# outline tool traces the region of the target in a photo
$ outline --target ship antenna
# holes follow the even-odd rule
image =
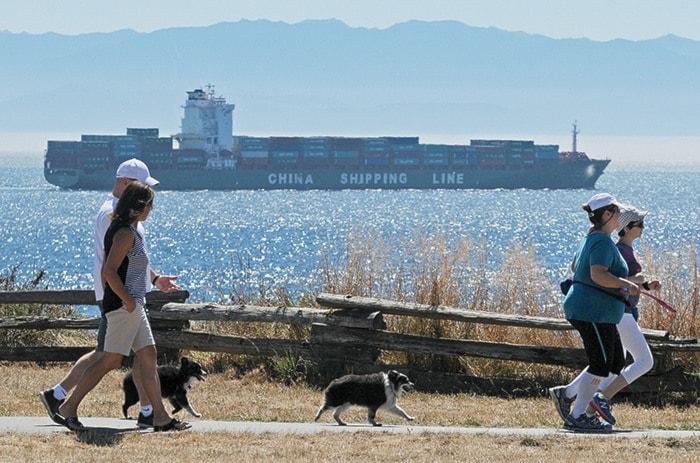
[[[572,125],[572,150],[575,154],[577,151],[577,136],[580,132],[577,128],[577,121],[573,121],[575,122]]]

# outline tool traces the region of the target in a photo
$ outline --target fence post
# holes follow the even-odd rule
[[[165,293],[158,291],[152,291],[147,294],[146,301],[146,307],[149,312],[161,311],[164,304],[171,302],[184,303],[189,296],[189,291],[179,291],[171,293]],[[153,331],[165,332],[170,331],[185,331],[189,329],[190,325],[190,320],[161,320],[148,317]],[[164,365],[167,364],[179,363],[180,357],[180,350],[175,348],[163,348],[156,345],[158,364]]]

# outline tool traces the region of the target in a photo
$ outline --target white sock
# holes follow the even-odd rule
[[[152,414],[153,410],[153,409],[152,405],[148,405],[146,406],[142,406],[140,409],[140,413],[144,416],[148,416]]]
[[[58,384],[52,389],[53,391],[53,395],[55,399],[60,400],[64,400],[67,395],[67,391],[59,384]]]
[[[578,389],[581,379],[587,372],[587,367],[581,371],[579,375],[567,385],[564,391],[566,398],[571,399],[576,397],[578,393]]]
[[[571,411],[571,415],[576,418],[582,415],[596,392],[600,383],[603,378],[592,374],[587,371],[581,375],[578,387],[577,401],[575,401],[573,410]]]

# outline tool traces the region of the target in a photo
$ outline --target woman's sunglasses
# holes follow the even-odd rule
[[[628,224],[627,227],[631,229],[631,228],[638,227],[642,229],[644,229],[644,225],[643,221],[633,221]]]

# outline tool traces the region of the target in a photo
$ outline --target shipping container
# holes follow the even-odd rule
[[[271,160],[280,160],[284,159],[288,160],[291,159],[295,160],[295,161],[299,159],[299,151],[291,151],[271,150],[269,155]]]
[[[141,138],[159,138],[159,128],[127,128],[127,135],[135,136]]]
[[[393,165],[396,166],[419,166],[420,164],[420,158],[418,157],[410,157],[406,158],[402,157],[395,157],[393,160]]]
[[[390,145],[410,145],[417,146],[419,143],[419,137],[385,137]]]
[[[97,135],[83,134],[85,135],[81,135],[81,140],[82,142],[89,141],[104,141],[111,142],[113,138],[113,136],[109,135]]]
[[[360,138],[351,138],[335,137],[330,139],[330,147],[331,151],[355,151],[360,152],[363,148],[363,140]]]
[[[374,137],[370,138],[363,138],[363,148],[365,153],[386,152],[390,150],[390,146],[388,140],[382,137]]]
[[[445,158],[424,158],[423,161],[423,165],[428,166],[444,166],[448,165],[449,158],[447,157],[443,157]]]
[[[392,152],[390,151],[373,151],[371,152],[365,152],[364,154],[365,158],[370,159],[374,158],[383,159],[388,159],[392,156]]]
[[[303,139],[303,145],[305,150],[312,149],[318,149],[322,150],[326,149],[326,150],[330,149],[330,137],[309,137]]]
[[[257,151],[253,150],[251,151],[243,150],[239,152],[241,160],[242,159],[264,159],[268,160],[269,154],[267,150],[263,151]]]
[[[259,137],[238,137],[240,149],[243,151],[269,151],[269,138]]]
[[[336,150],[331,152],[333,159],[333,165],[338,166],[355,166],[360,165],[361,161],[360,152],[356,150]]]
[[[364,165],[368,166],[385,167],[390,165],[390,159],[388,158],[373,158],[367,157],[364,161]]]
[[[447,145],[437,144],[427,144],[423,146],[425,154],[448,154],[452,150],[451,146]]]
[[[559,159],[559,145],[535,145],[535,158],[542,159]]]
[[[482,139],[473,139],[469,141],[471,146],[496,147],[502,147],[508,150],[513,149],[518,149],[529,148],[534,147],[534,141],[530,140],[504,140]]]
[[[270,137],[269,142],[269,147],[270,151],[295,151],[297,152],[302,151],[304,146],[302,137]]]
[[[150,152],[148,153],[143,153],[142,156],[143,160],[147,165],[162,166],[169,166],[173,164],[173,157],[174,157],[172,152]]]
[[[307,159],[320,158],[330,158],[330,149],[315,148],[306,148],[302,156]]]

